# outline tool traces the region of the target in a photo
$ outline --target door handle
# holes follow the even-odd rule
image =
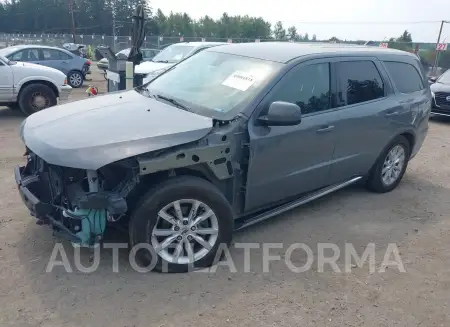
[[[334,126],[330,125],[328,126],[326,126],[321,128],[317,130],[317,133],[324,133],[332,131],[334,128]]]
[[[63,60],[62,64],[68,64],[68,62],[64,61]]]

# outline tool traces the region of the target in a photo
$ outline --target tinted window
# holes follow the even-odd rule
[[[340,88],[338,95],[338,99],[341,105],[350,105],[364,102],[380,98],[384,96],[384,86],[380,75],[375,65],[372,61],[354,61],[350,62],[340,62],[337,66],[337,71]]]
[[[423,80],[416,68],[410,64],[398,62],[384,62],[386,67],[398,90],[403,93],[410,93],[418,91],[424,88]]]
[[[291,71],[281,80],[277,90],[270,100],[270,102],[281,101],[295,103],[301,107],[303,115],[304,114],[330,109],[330,71],[328,63],[323,63],[319,64],[315,64],[298,68]]]

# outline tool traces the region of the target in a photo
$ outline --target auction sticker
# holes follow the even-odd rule
[[[228,77],[222,82],[222,85],[230,87],[241,91],[245,91],[251,86],[255,83],[256,80],[254,76],[250,74],[240,71],[235,71]]]

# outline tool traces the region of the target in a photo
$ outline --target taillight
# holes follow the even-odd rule
[[[91,61],[87,60],[85,64],[90,66],[91,65]]]
[[[67,85],[67,77],[64,81],[64,84],[62,85]]]

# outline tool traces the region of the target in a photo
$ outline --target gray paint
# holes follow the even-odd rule
[[[96,169],[113,162],[145,153],[195,141],[205,136],[212,128],[212,119],[176,108],[172,106],[143,96],[133,90],[110,94],[50,108],[34,114],[27,118],[21,129],[22,137],[27,147],[50,164],[85,169]]]
[[[379,156],[392,139],[406,132],[413,140],[412,157],[418,152],[426,136],[431,105],[431,93],[426,81],[424,90],[409,94],[399,93],[383,63],[385,60],[409,63],[421,71],[417,57],[400,51],[358,47],[345,47],[309,46],[284,43],[253,43],[221,46],[204,51],[218,51],[257,57],[261,59],[286,62],[261,92],[249,103],[230,115],[229,122],[213,128],[211,119],[186,112],[141,96],[133,91],[108,95],[49,109],[29,117],[23,128],[25,142],[30,149],[51,163],[73,167],[94,169],[123,158],[136,156],[140,165],[140,173],[160,171],[166,169],[195,166],[191,155],[198,155],[201,159],[196,163],[206,165],[219,181],[218,185],[230,201],[238,218],[294,197],[344,182],[367,174]],[[385,84],[384,98],[303,115],[301,123],[295,126],[262,126],[255,123],[261,112],[269,103],[270,96],[287,72],[314,62],[330,62],[333,76],[335,64],[341,60],[373,60]],[[233,173],[227,176],[222,168],[215,169],[211,164],[219,155],[228,141],[231,149],[225,157],[232,165]],[[187,156],[183,159],[176,159],[181,152]],[[332,80],[332,88],[336,88],[339,82]],[[162,153],[151,152],[159,149],[168,149]],[[219,139],[227,139],[226,143],[220,144]]]

